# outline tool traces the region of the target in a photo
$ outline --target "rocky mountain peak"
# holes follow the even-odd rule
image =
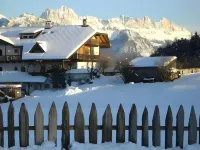
[[[59,23],[59,20],[75,19],[79,18],[78,17],[77,15],[72,9],[65,6],[61,6],[60,8],[53,10],[55,9],[47,9],[42,13],[40,17],[44,19],[50,20],[55,22]]]

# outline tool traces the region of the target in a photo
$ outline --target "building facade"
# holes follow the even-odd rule
[[[74,69],[82,69],[95,68],[99,59],[100,55],[100,48],[109,48],[110,46],[108,35],[104,33],[97,32],[89,26],[85,25],[57,26],[49,26],[49,21],[44,28],[40,27],[33,27],[21,28],[17,27],[9,28],[0,28],[0,71],[21,71],[31,73],[39,73],[46,72],[56,65],[65,70]]]

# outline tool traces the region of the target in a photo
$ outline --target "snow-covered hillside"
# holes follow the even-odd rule
[[[173,122],[174,126],[176,123],[175,118],[180,105],[183,105],[185,113],[185,124],[187,127],[190,113],[191,106],[194,105],[196,112],[197,118],[200,114],[200,103],[199,99],[200,95],[199,88],[200,90],[200,73],[196,74],[186,75],[177,80],[173,82],[165,83],[157,83],[147,84],[143,83],[135,84],[123,84],[120,78],[115,76],[113,77],[105,77],[103,76],[99,79],[95,79],[93,84],[87,84],[79,86],[69,87],[67,89],[58,91],[36,91],[31,95],[13,102],[15,109],[15,125],[18,125],[18,115],[21,103],[25,103],[29,114],[30,125],[34,125],[34,114],[38,103],[40,103],[44,113],[44,120],[46,126],[48,123],[48,113],[52,103],[54,101],[56,105],[58,114],[58,125],[62,124],[61,123],[62,115],[62,108],[65,101],[68,103],[70,112],[70,124],[73,125],[74,123],[74,118],[77,105],[79,102],[81,105],[84,113],[85,119],[85,124],[88,125],[89,119],[89,115],[92,103],[96,104],[98,116],[98,124],[101,125],[102,123],[102,117],[105,110],[108,104],[110,104],[112,112],[113,118],[113,124],[116,124],[116,115],[120,104],[122,104],[125,112],[126,118],[126,125],[128,125],[128,118],[131,107],[132,104],[136,104],[138,115],[138,125],[141,125],[142,115],[145,105],[149,112],[149,125],[151,125],[155,106],[158,105],[160,109],[161,125],[165,126],[165,118],[167,111],[168,105],[171,105],[174,120]],[[2,104],[1,106],[3,110],[4,116],[4,123],[7,127],[7,114],[8,104]],[[138,145],[141,145],[141,131],[138,131]],[[30,144],[32,145],[34,140],[33,133],[34,132],[30,132]],[[185,132],[184,139],[184,145],[187,145],[187,132]],[[61,132],[58,132],[58,147],[60,144]],[[164,144],[164,132],[162,132],[162,137],[161,141],[162,147]],[[151,132],[149,132],[149,144],[152,145],[151,140]],[[101,142],[101,131],[99,131],[98,141]],[[115,136],[116,132],[113,131],[113,142],[115,142]],[[88,131],[86,131],[86,142],[88,142]],[[175,147],[175,132],[173,138],[173,144]],[[73,138],[73,131],[71,131],[71,138],[73,142]],[[126,131],[126,143],[128,140],[128,134]],[[47,132],[45,132],[45,140],[47,137]],[[16,133],[16,137],[18,137],[18,133]],[[18,144],[18,140],[16,140],[16,144]]]
[[[31,14],[25,13],[16,18],[11,18],[7,21],[0,21],[0,26],[6,26],[10,27],[15,26],[31,26],[29,25],[35,26],[44,25],[45,20],[50,20],[54,22],[54,25],[61,25],[82,24],[82,18],[88,18],[88,24],[97,30],[105,32],[109,34],[111,41],[112,46],[114,47],[113,52],[114,55],[118,55],[122,53],[131,52],[132,55],[136,53],[143,56],[149,55],[159,46],[163,45],[166,41],[170,40],[171,41],[175,39],[184,38],[188,38],[192,35],[188,30],[173,23],[165,18],[163,18],[159,21],[152,21],[147,15],[143,18],[137,18],[122,16],[105,20],[92,16],[78,16],[72,9],[65,6],[60,7],[62,8],[56,9],[47,9],[43,12],[39,18]],[[128,36],[128,40],[124,43],[124,38],[121,34]],[[116,46],[116,38],[119,39]],[[133,32],[135,34],[129,34]]]

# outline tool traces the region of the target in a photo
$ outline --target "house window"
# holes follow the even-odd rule
[[[29,36],[30,40],[31,39],[35,38],[33,36]]]
[[[2,67],[0,67],[0,71],[3,71]]]
[[[26,39],[28,38],[28,36],[24,36],[21,38]]]
[[[19,68],[15,67],[14,70],[17,71],[18,69]]]
[[[18,49],[15,49],[14,52],[17,53],[18,53]]]
[[[0,56],[2,56],[2,50],[0,48]]]
[[[25,72],[25,66],[21,66],[21,72]]]

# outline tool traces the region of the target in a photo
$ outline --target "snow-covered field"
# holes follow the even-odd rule
[[[48,122],[48,113],[52,103],[54,101],[56,105],[58,113],[58,124],[61,125],[62,112],[62,108],[65,101],[67,101],[69,106],[70,114],[70,124],[73,125],[76,108],[78,103],[80,103],[84,112],[85,120],[86,125],[88,125],[89,115],[92,103],[94,102],[96,104],[98,116],[98,124],[102,124],[102,117],[107,105],[110,104],[111,106],[113,118],[113,124],[116,124],[116,116],[119,105],[122,104],[125,112],[126,118],[126,125],[128,125],[128,117],[130,110],[132,104],[136,104],[137,109],[138,113],[138,125],[141,125],[141,120],[143,111],[145,106],[148,108],[149,114],[149,124],[152,125],[152,118],[154,109],[157,104],[160,108],[161,124],[164,126],[165,119],[168,105],[171,105],[172,110],[173,114],[174,120],[173,124],[175,125],[176,114],[180,105],[183,105],[185,113],[185,125],[188,125],[189,118],[191,106],[194,105],[196,111],[197,117],[199,117],[200,111],[200,99],[199,101],[200,93],[199,91],[200,87],[200,74],[192,74],[181,77],[180,79],[173,82],[165,83],[157,83],[149,84],[145,83],[135,84],[123,84],[119,77],[105,77],[103,76],[99,79],[95,79],[93,84],[87,84],[80,86],[74,87],[70,87],[64,90],[56,91],[36,91],[30,96],[28,96],[17,101],[13,102],[15,109],[15,125],[18,126],[18,119],[20,106],[22,102],[26,105],[29,115],[30,125],[33,125],[34,119],[34,113],[39,101],[43,109],[45,120],[45,126]],[[121,145],[122,149],[116,145],[96,145],[97,147],[85,145],[80,145],[75,142],[72,146],[72,150],[93,149],[99,150],[100,149],[110,149],[114,150],[123,149],[130,149],[127,147],[139,148],[141,144],[141,133],[142,132],[138,131],[138,145],[128,143]],[[4,115],[4,125],[7,126],[7,114],[8,104],[3,104],[1,105]],[[30,144],[33,145],[34,143],[34,138],[33,132],[30,132]],[[58,135],[58,146],[60,146],[60,142],[61,134],[59,130]],[[162,132],[162,142],[162,146],[164,146],[164,132]],[[187,132],[185,132],[185,141],[184,145],[187,145]],[[99,131],[98,141],[101,142],[101,131]],[[149,141],[151,146],[151,133],[149,130]],[[88,142],[88,131],[86,131],[86,138],[86,142]],[[115,131],[113,131],[113,142],[115,142]],[[173,135],[174,141],[173,143],[175,147],[175,131]],[[126,142],[128,142],[128,134],[126,131]],[[71,138],[73,142],[73,131],[71,131]],[[186,147],[186,150],[189,150],[193,148]],[[47,131],[45,134],[45,138],[47,138]],[[18,132],[16,132],[16,137],[18,137]],[[18,141],[16,139],[16,145],[18,145]]]

